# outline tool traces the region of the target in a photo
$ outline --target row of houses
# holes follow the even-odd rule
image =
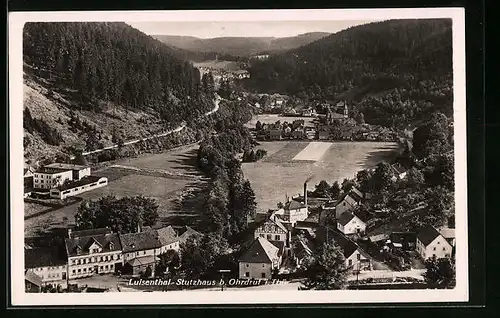
[[[58,163],[54,163],[42,167],[36,170],[29,168],[24,169],[24,188],[25,186],[24,196],[27,197],[33,194],[59,199],[64,199],[68,197],[77,195],[87,191],[106,186],[109,180],[105,177],[92,176],[90,167],[81,165]]]
[[[37,275],[43,283],[88,277],[99,274],[120,273],[136,276],[144,273],[148,265],[154,272],[154,266],[159,260],[159,256],[170,250],[179,251],[181,243],[185,242],[189,237],[202,235],[200,233],[187,226],[177,231],[171,226],[155,229],[147,227],[142,228],[140,232],[123,234],[114,233],[108,228],[74,231],[68,230],[68,234],[64,241],[63,246],[35,246],[25,245],[25,269],[30,276]]]

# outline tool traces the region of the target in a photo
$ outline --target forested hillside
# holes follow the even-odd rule
[[[174,47],[194,52],[215,53],[223,55],[229,55],[242,57],[246,57],[260,53],[279,52],[296,48],[305,45],[322,38],[328,35],[328,33],[320,32],[312,32],[290,37],[277,38],[273,37],[221,37],[206,39],[202,39],[194,37],[186,36],[155,35],[154,37],[163,42]]]
[[[176,57],[176,53],[164,44],[124,23],[26,23],[23,37],[25,84],[25,150],[34,147],[40,153],[50,146],[62,148],[80,142],[84,146],[90,135],[100,139],[94,143],[107,145],[121,138],[133,138],[178,126],[181,122],[193,120],[213,107],[213,93],[202,86],[198,70],[189,63]]]
[[[418,20],[392,20],[353,27],[324,38],[310,44],[284,53],[273,55],[267,61],[256,61],[251,65],[249,87],[262,92],[277,92],[296,95],[305,98],[345,99],[351,101],[360,102],[357,108],[365,113],[365,120],[370,123],[391,126],[403,122],[417,120],[432,110],[438,109],[448,115],[452,114],[452,24],[450,19],[423,19]]]

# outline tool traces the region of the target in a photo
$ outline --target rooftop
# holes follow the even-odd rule
[[[111,234],[112,232],[113,231],[109,228],[99,228],[95,229],[90,229],[84,230],[72,231],[70,235],[70,238],[74,238],[87,236],[98,235],[107,234]]]
[[[307,207],[302,203],[295,200],[290,200],[292,201],[288,201],[284,206],[284,209],[287,210],[295,210]]]
[[[122,247],[123,253],[145,250],[153,249],[161,247],[162,245],[159,239],[157,231],[147,231],[145,232],[133,233],[121,234],[119,235]]]
[[[148,255],[144,256],[138,257],[128,261],[127,263],[133,267],[137,266],[148,265],[154,263],[154,262],[159,260],[159,257],[151,255]]]
[[[67,262],[66,254],[64,250],[57,246],[51,247],[36,247],[28,249],[25,249],[25,268],[37,268],[51,266],[58,266],[65,265]]]
[[[86,176],[81,179],[76,181],[70,181],[66,182],[62,185],[57,188],[58,190],[62,191],[75,188],[76,187],[82,186],[97,182],[101,180],[102,179],[106,179],[105,177],[91,176]]]
[[[441,235],[434,227],[430,226],[426,226],[418,232],[417,237],[426,247],[428,245],[433,241],[440,235]]]
[[[179,239],[176,232],[175,231],[172,226],[168,226],[156,230],[158,235],[158,238],[160,242],[163,246],[168,245],[177,241],[179,241]]]
[[[344,226],[350,222],[355,216],[355,215],[349,212],[345,212],[341,214],[337,221],[339,223]]]
[[[43,283],[41,277],[31,271],[26,271],[25,274],[25,280],[39,287],[41,287]]]
[[[272,260],[278,257],[279,248],[274,245],[264,238],[258,237],[260,238],[255,239],[247,251],[243,254],[239,260],[239,262],[256,263],[272,263]]]
[[[90,247],[94,244],[98,245],[102,249],[101,253],[113,251],[118,251],[122,249],[118,235],[119,234],[113,233],[106,234],[100,234],[84,236],[81,236],[73,238],[69,238],[65,240],[66,250],[69,257],[80,255],[90,254]]]

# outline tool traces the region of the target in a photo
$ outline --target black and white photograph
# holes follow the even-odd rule
[[[22,12],[9,14],[9,54],[11,181],[12,284],[13,304],[29,305],[108,304],[191,304],[441,302],[468,301],[467,194],[464,10],[459,8],[422,9],[324,10],[280,10],[97,12]]]

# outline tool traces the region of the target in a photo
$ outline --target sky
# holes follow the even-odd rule
[[[375,21],[359,20],[350,20],[348,21],[274,21],[242,22],[148,22],[126,22],[131,26],[149,35],[169,35],[192,36],[200,38],[229,37],[286,37],[311,32],[323,32],[334,33],[352,26],[369,23]]]

